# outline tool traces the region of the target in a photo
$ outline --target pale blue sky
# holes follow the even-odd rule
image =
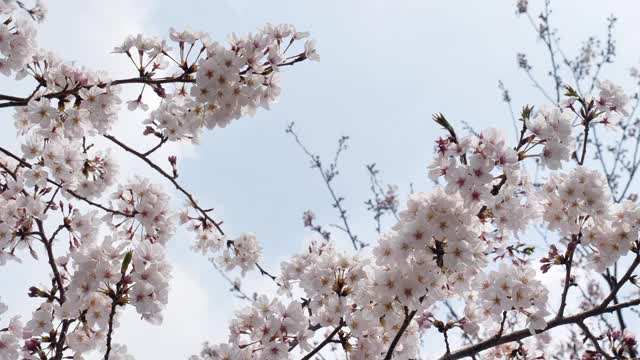
[[[355,230],[364,241],[375,242],[374,224],[363,203],[370,196],[365,163],[376,162],[386,182],[398,184],[404,196],[411,181],[417,191],[432,188],[425,169],[432,156],[433,140],[442,133],[431,121],[432,112],[442,112],[459,126],[462,119],[476,128],[501,127],[512,137],[512,124],[496,84],[502,79],[510,90],[516,109],[527,103],[538,105],[545,101],[516,66],[515,53],[526,51],[538,77],[547,85],[548,58],[526,19],[515,17],[515,1],[299,1],[131,1],[121,0],[108,2],[59,0],[49,2],[49,19],[39,27],[41,45],[90,68],[111,70],[114,78],[133,75],[125,57],[109,53],[127,34],[140,32],[167,38],[168,28],[203,30],[223,41],[230,32],[245,34],[268,22],[287,22],[309,31],[318,41],[321,63],[303,63],[285,70],[282,99],[269,112],[260,110],[255,117],[241,119],[227,128],[208,132],[198,147],[182,147],[171,150],[179,154],[180,179],[206,206],[215,207],[229,234],[254,231],[264,246],[265,265],[276,273],[279,261],[301,248],[310,235],[302,226],[301,215],[307,208],[315,211],[321,224],[338,221],[324,185],[284,129],[287,123],[295,120],[299,134],[313,151],[326,158],[333,154],[338,136],[350,135],[350,147],[341,160],[341,174],[334,185],[343,197]],[[180,231],[169,246],[176,268],[176,279],[165,326],[160,328],[137,321],[131,310],[122,322],[132,325],[115,339],[125,339],[136,358],[179,359],[198,351],[200,342],[209,339],[224,340],[231,309],[240,305],[226,291],[228,287],[204,257],[189,252],[190,235]],[[566,51],[572,54],[588,35],[605,35],[606,17],[613,12],[621,18],[617,27],[618,55],[617,66],[605,70],[603,75],[630,87],[627,68],[640,62],[640,46],[637,39],[640,4],[634,1],[557,0],[555,17]],[[18,285],[26,279],[41,283],[46,280],[33,261],[0,269],[0,279]],[[24,296],[4,286],[0,296],[19,313],[28,314],[35,303],[20,303]],[[136,139],[125,133],[143,120],[142,113],[124,113],[119,131],[125,138]],[[272,291],[273,285],[253,272],[246,283],[247,290]],[[4,78],[0,80],[0,90],[28,94],[31,84],[24,80],[17,88]],[[9,111],[1,111],[6,120],[0,138],[4,144],[14,141]],[[144,165],[130,159],[123,164],[122,179],[142,169]],[[349,249],[346,238],[335,239]],[[533,9],[541,3],[531,0]]]

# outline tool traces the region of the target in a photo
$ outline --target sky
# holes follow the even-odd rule
[[[125,56],[110,53],[127,35],[141,33],[168,39],[168,27],[206,31],[221,42],[230,33],[246,34],[268,23],[286,22],[311,33],[318,41],[319,63],[305,62],[284,70],[283,95],[271,111],[260,110],[254,117],[243,118],[224,128],[207,132],[199,146],[173,144],[155,157],[163,161],[170,153],[178,156],[181,182],[207,207],[213,207],[230,235],[253,231],[264,246],[264,265],[276,274],[281,260],[302,249],[312,236],[302,225],[302,212],[311,208],[324,226],[339,221],[323,182],[285,130],[288,123],[294,121],[299,135],[312,151],[327,159],[334,153],[338,137],[349,135],[349,148],[343,155],[335,188],[345,199],[351,225],[362,240],[375,244],[374,222],[363,203],[371,196],[365,164],[376,162],[385,183],[397,184],[404,199],[411,184],[416,191],[426,191],[434,187],[426,175],[426,167],[432,158],[433,140],[443,133],[431,120],[432,113],[442,112],[460,129],[463,120],[475,128],[498,127],[513,139],[511,119],[497,86],[499,79],[509,88],[515,107],[544,104],[545,100],[516,65],[516,53],[525,51],[539,80],[549,87],[549,60],[526,19],[515,15],[514,1],[441,1],[407,0],[397,1],[367,0],[306,2],[282,0],[270,1],[121,0],[101,1],[59,0],[48,2],[49,18],[38,27],[40,45],[89,68],[108,70],[114,78],[135,76]],[[230,296],[227,285],[204,256],[190,252],[191,234],[179,231],[168,246],[174,269],[174,279],[163,326],[159,327],[140,321],[130,308],[122,318],[115,340],[125,342],[135,358],[180,359],[198,351],[203,340],[225,341],[228,322],[243,302]],[[640,64],[640,46],[637,39],[640,3],[632,1],[564,0],[555,2],[553,16],[564,50],[572,55],[589,35],[605,36],[607,15],[614,12],[619,18],[616,33],[618,55],[616,66],[604,69],[603,76],[631,88],[631,80],[626,76],[629,67]],[[22,264],[12,264],[0,270],[1,296],[12,312],[28,316],[36,302],[24,301],[25,283],[46,283],[46,267],[28,259]],[[149,144],[139,136],[144,113],[123,111],[115,134],[143,149]],[[121,162],[122,181],[134,174],[153,175],[144,165],[113,150]],[[253,271],[244,282],[245,292],[272,293],[274,285]],[[16,147],[10,110],[1,111],[0,142]],[[19,83],[0,78],[1,93],[28,94],[33,84],[23,81]],[[348,251],[349,240],[333,230],[337,244]],[[130,88],[123,91],[124,101],[132,99],[139,89]],[[532,11],[537,12],[542,1],[531,1]],[[171,190],[176,205],[184,200]],[[171,185],[157,180],[169,191]]]

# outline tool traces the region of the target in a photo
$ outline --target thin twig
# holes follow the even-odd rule
[[[343,148],[345,139],[344,137],[340,139],[339,146],[334,158],[334,162],[330,166],[329,171],[325,171],[319,157],[310,152],[300,139],[297,133],[293,129],[295,123],[290,123],[286,129],[286,133],[289,133],[307,156],[312,160],[312,167],[317,168],[333,200],[333,207],[338,210],[339,216],[343,223],[344,227],[337,227],[345,232],[351,241],[355,250],[358,250],[358,245],[361,249],[366,245],[356,237],[350,228],[347,216],[346,217],[347,212],[342,205],[343,198],[337,196],[331,184],[331,182],[338,171],[336,171],[338,158]]]
[[[587,338],[591,341],[595,348],[597,352],[603,356],[607,359],[614,359],[614,358],[601,348],[601,347],[598,340],[594,335],[584,323],[583,321],[580,321],[576,323],[581,329]]]

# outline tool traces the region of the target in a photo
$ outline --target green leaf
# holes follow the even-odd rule
[[[133,250],[131,250],[127,252],[123,260],[121,268],[121,274],[125,274],[131,262],[133,253]]]

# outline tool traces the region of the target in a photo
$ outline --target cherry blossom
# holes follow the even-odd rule
[[[23,9],[12,1],[3,1],[0,5],[0,18],[2,18],[2,23],[0,26],[0,73],[6,76],[10,76],[13,72],[18,72],[26,66],[36,46],[36,32],[33,19],[43,20],[45,16],[46,10],[43,4],[39,2],[30,10]]]

